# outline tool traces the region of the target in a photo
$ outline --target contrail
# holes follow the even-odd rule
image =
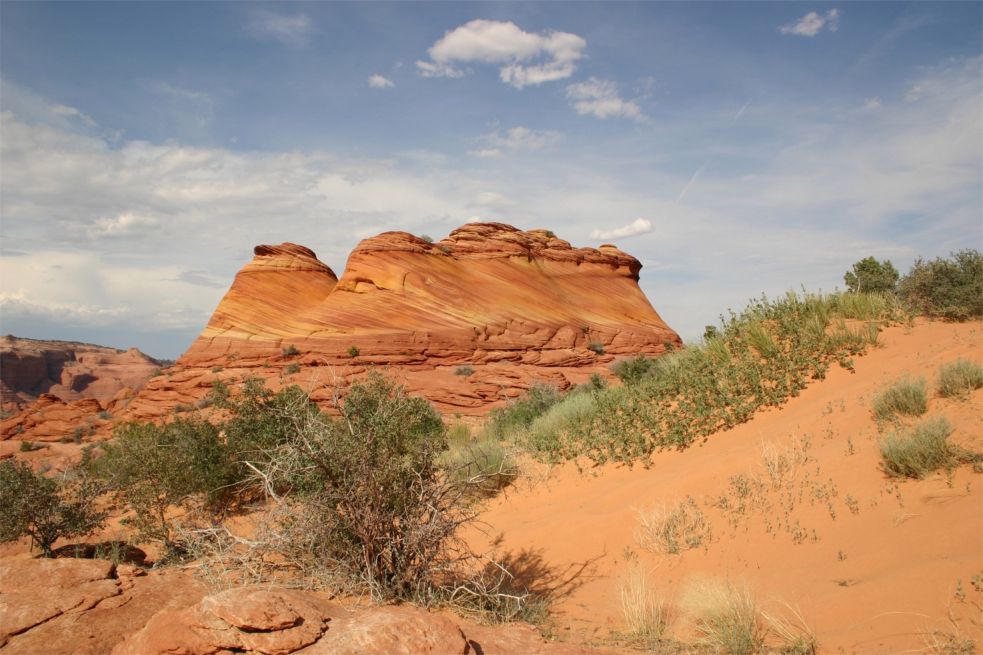
[[[733,118],[731,122],[736,122],[740,118],[751,103],[750,99],[740,108]]]
[[[711,160],[709,158],[695,171],[688,182],[683,188],[679,194],[676,201],[677,204],[681,202],[689,190],[709,164]]]

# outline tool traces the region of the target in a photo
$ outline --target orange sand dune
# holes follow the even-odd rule
[[[958,586],[970,601],[981,602],[969,579],[983,572],[983,478],[964,465],[950,477],[940,474],[921,481],[888,479],[879,468],[878,427],[869,408],[874,394],[903,376],[925,376],[932,386],[939,365],[961,357],[983,363],[983,327],[980,323],[954,324],[920,322],[913,328],[894,327],[881,333],[881,347],[856,360],[856,373],[837,368],[781,408],[760,413],[749,422],[681,452],[658,452],[649,468],[605,466],[580,473],[571,464],[553,469],[545,483],[528,483],[491,502],[481,517],[490,525],[488,536],[503,535],[502,547],[562,570],[577,562],[590,562],[576,589],[556,606],[558,623],[576,639],[601,638],[622,627],[618,581],[635,565],[647,573],[652,586],[672,604],[695,575],[746,581],[766,609],[788,612],[788,606],[797,608],[818,637],[822,653],[895,653],[922,649],[931,631],[956,632],[981,644],[979,611],[956,597]],[[709,546],[666,556],[641,549],[636,538],[639,511],[684,499],[690,495],[713,525]],[[731,476],[742,474],[766,480],[762,450],[777,448],[809,457],[783,484],[790,492],[762,492],[760,506],[743,514],[716,508],[717,499],[728,492]],[[929,415],[944,414],[956,428],[951,440],[983,452],[983,390],[965,400],[930,399]],[[673,632],[686,638],[686,618],[678,617]],[[788,516],[780,504],[783,498],[793,506]]]

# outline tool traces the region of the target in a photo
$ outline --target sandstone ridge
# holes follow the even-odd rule
[[[501,223],[471,223],[455,230],[437,243],[403,232],[388,232],[363,240],[352,252],[340,279],[307,248],[292,243],[256,246],[254,259],[240,271],[207,325],[167,378],[156,378],[134,402],[132,415],[143,418],[202,397],[220,369],[222,379],[247,374],[307,387],[316,398],[325,384],[344,385],[372,365],[396,368],[411,391],[424,395],[442,410],[475,414],[514,396],[538,379],[565,388],[607,368],[613,358],[638,353],[657,355],[681,339],[660,317],[637,285],[641,262],[612,245],[578,249],[546,230],[523,231]]]

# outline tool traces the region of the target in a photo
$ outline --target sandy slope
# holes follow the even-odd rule
[[[824,381],[815,383],[784,407],[758,414],[753,420],[681,452],[659,452],[650,468],[603,467],[580,473],[571,465],[555,468],[546,482],[524,485],[491,503],[483,515],[491,535],[503,535],[503,549],[535,568],[571,575],[583,561],[589,564],[556,606],[559,629],[575,639],[601,638],[622,626],[618,581],[633,567],[641,567],[659,593],[675,605],[690,580],[701,575],[748,582],[765,608],[786,611],[786,605],[797,608],[818,636],[822,653],[893,653],[923,649],[931,631],[959,632],[981,644],[979,610],[956,597],[959,583],[968,601],[981,602],[969,579],[983,572],[983,478],[964,465],[952,476],[938,475],[925,480],[895,482],[880,472],[877,439],[882,435],[870,411],[871,398],[888,384],[906,375],[927,377],[931,387],[940,364],[960,357],[983,363],[983,325],[920,322],[913,328],[894,327],[881,334],[881,347],[857,359],[854,373],[835,367]],[[713,525],[710,545],[671,556],[644,550],[637,541],[638,511],[672,502],[691,496]],[[952,440],[983,452],[983,389],[964,400],[931,399],[929,415],[943,413],[957,427]],[[765,473],[763,453],[772,446],[808,458],[773,489]],[[719,496],[729,494],[732,508],[738,500],[729,480],[739,474],[767,481],[764,488],[745,499],[758,504],[742,513],[716,508]],[[686,617],[678,616],[673,632],[686,637]]]

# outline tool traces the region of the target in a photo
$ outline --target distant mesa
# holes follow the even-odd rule
[[[137,415],[154,415],[154,394],[172,403],[186,403],[207,392],[217,370],[222,378],[246,375],[264,377],[274,383],[298,383],[322,401],[371,366],[388,367],[414,392],[426,396],[443,412],[482,413],[540,381],[566,388],[599,371],[607,376],[609,363],[616,357],[639,353],[658,355],[681,341],[657,313],[637,285],[641,262],[610,244],[595,248],[575,248],[546,229],[525,231],[500,223],[468,223],[437,243],[403,232],[386,232],[358,243],[340,278],[307,247],[291,243],[256,246],[253,260],[238,273],[201,334],[179,360],[168,378],[155,378],[133,403]],[[456,367],[467,364],[475,371],[467,376],[454,375]]]

